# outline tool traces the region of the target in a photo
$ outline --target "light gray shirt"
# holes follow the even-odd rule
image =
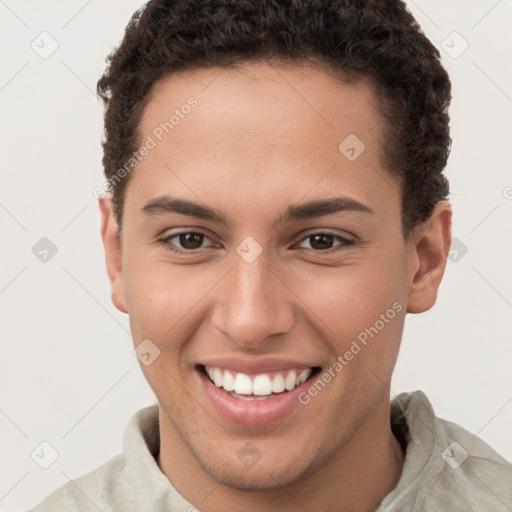
[[[512,512],[512,465],[482,440],[456,424],[437,417],[428,399],[422,391],[399,394],[391,403],[391,422],[394,434],[407,451],[402,474],[396,487],[382,501],[377,512],[461,511]],[[124,435],[123,452],[93,471],[60,487],[32,510],[32,512],[57,512],[78,510],[82,512],[114,511],[131,512],[152,511],[189,512],[197,510],[178,493],[156,464],[156,456],[159,451],[158,404],[140,410],[129,421]]]

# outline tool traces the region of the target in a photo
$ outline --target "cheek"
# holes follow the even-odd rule
[[[397,259],[388,259],[375,255],[362,262],[328,271],[323,269],[314,273],[302,274],[296,281],[299,297],[313,314],[310,318],[316,325],[320,325],[333,350],[337,356],[346,354],[346,359],[350,361],[350,366],[360,371],[361,367],[388,367],[394,364],[402,333],[405,314],[404,299],[405,281],[401,264]]]
[[[164,333],[170,329],[178,316],[186,306],[188,287],[183,285],[183,280],[176,276],[172,276],[169,271],[169,267],[154,261],[149,261],[135,250],[124,263],[123,268],[126,295],[132,332],[135,344],[141,339],[148,338],[156,341],[162,339]]]
[[[167,403],[175,415],[180,415],[182,403],[190,403],[190,396],[186,395],[185,388],[189,386],[186,380],[190,375],[181,364],[187,351],[188,341],[194,331],[195,305],[200,301],[201,293],[194,284],[193,280],[185,279],[182,272],[170,271],[170,266],[161,264],[154,264],[131,274],[135,277],[130,280],[129,297],[130,326],[135,347],[148,338],[159,350],[157,358],[148,365],[140,364],[147,381],[155,394],[162,403]]]
[[[403,302],[404,281],[400,275],[401,271],[396,268],[387,268],[383,265],[376,265],[375,269],[366,264],[355,264],[350,266],[312,272],[303,273],[294,280],[294,284],[297,294],[312,311],[334,331],[342,333],[372,324],[397,301]]]
[[[181,280],[168,280],[161,276],[156,279],[147,274],[140,277],[130,283],[130,294],[128,299],[130,311],[130,320],[135,341],[135,336],[153,339],[158,342],[172,338],[171,331],[179,326],[179,319],[186,316],[193,306],[195,297],[193,293],[188,290],[187,286],[176,287],[176,283]]]
[[[218,280],[218,274],[187,266],[172,266],[167,261],[155,260],[148,262],[141,259],[141,264],[132,264],[129,268],[129,282],[127,298],[131,330],[135,345],[146,339],[152,340],[161,350],[161,359],[169,365],[175,365],[178,359],[187,348],[187,342],[193,337],[201,318],[205,318],[204,303],[208,292]]]

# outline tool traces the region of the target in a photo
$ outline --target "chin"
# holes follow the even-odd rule
[[[208,475],[215,480],[233,489],[251,491],[269,491],[281,489],[294,484],[302,479],[317,467],[322,466],[323,460],[313,460],[314,453],[306,454],[304,450],[298,450],[298,453],[283,453],[271,452],[275,457],[264,456],[259,459],[248,460],[244,461],[239,459],[240,449],[226,447],[219,453],[214,450],[208,450],[202,453],[192,452],[197,462]],[[298,448],[291,443],[290,448]]]
[[[207,468],[203,468],[209,473],[212,478],[233,489],[249,491],[269,491],[281,489],[292,485],[301,479],[307,471],[307,467],[300,468],[296,467],[291,470],[288,468],[280,468],[276,471],[275,467],[267,467],[262,465],[258,468],[241,468],[239,467],[225,468],[215,471],[211,471]]]

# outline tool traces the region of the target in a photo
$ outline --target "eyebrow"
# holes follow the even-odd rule
[[[313,219],[345,211],[366,213],[372,215],[376,212],[370,207],[351,198],[345,197],[335,197],[321,200],[315,200],[301,204],[288,206],[285,211],[278,216],[278,222],[287,222],[295,220]],[[149,201],[142,209],[142,213],[152,216],[169,213],[176,213],[228,225],[228,220],[226,216],[217,209],[188,200],[163,195]]]

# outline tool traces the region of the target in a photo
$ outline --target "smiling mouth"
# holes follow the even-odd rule
[[[266,400],[276,398],[283,396],[317,375],[321,369],[320,367],[314,367],[303,369],[291,369],[262,373],[251,375],[222,368],[199,365],[198,369],[204,375],[218,388],[222,389],[229,395],[234,398],[249,401]]]

